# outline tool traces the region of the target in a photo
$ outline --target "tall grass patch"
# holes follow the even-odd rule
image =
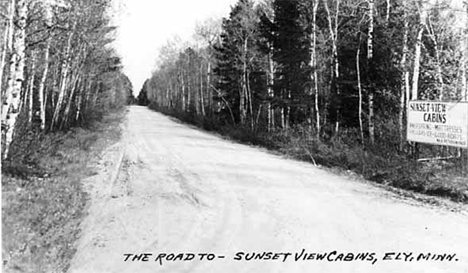
[[[65,132],[55,132],[44,135],[36,132],[28,132],[14,144],[9,159],[2,164],[2,194],[3,262],[5,272],[65,272],[69,268],[69,263],[75,252],[75,242],[80,234],[79,225],[85,214],[87,197],[80,182],[85,178],[94,175],[93,163],[96,163],[99,155],[105,147],[119,139],[120,135],[119,123],[124,115],[120,112],[114,112],[91,124],[86,128],[73,128]]]

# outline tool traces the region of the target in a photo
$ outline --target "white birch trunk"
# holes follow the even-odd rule
[[[386,0],[386,16],[385,20],[387,21],[385,21],[387,26],[388,26],[390,17],[391,5],[391,0]]]
[[[200,95],[200,102],[201,112],[203,117],[206,115],[205,110],[205,101],[204,96],[205,96],[204,92],[203,79],[203,65],[200,65],[199,73],[200,87],[200,91],[199,97]]]
[[[1,53],[0,68],[0,86],[2,98],[4,92],[2,86],[3,88],[3,73],[6,60],[7,51],[8,33],[8,29],[6,29],[4,35],[2,45]],[[3,105],[2,103],[2,107],[3,109]]]
[[[327,14],[327,18],[329,30],[332,42],[332,49],[333,63],[332,70],[336,92],[337,96],[341,95],[340,94],[339,86],[337,82],[339,75],[339,68],[338,51],[337,47],[338,33],[338,20],[339,16],[340,0],[336,0],[336,7],[335,24],[333,27],[333,23],[328,5],[328,0],[322,0]],[[336,112],[335,134],[339,134],[340,120],[340,111],[338,106]]]
[[[46,122],[45,118],[46,104],[46,100],[44,100],[45,95],[44,94],[45,89],[45,85],[47,78],[49,67],[49,59],[50,53],[51,39],[52,38],[48,37],[46,45],[44,57],[43,61],[44,67],[38,89],[38,92],[39,108],[40,106],[39,113],[41,125],[40,126],[41,130],[45,130]]]
[[[55,107],[54,113],[51,124],[51,128],[52,130],[55,123],[57,123],[62,106],[65,95],[67,84],[69,73],[71,57],[70,55],[71,49],[71,44],[76,24],[76,22],[75,21],[73,28],[72,28],[68,38],[65,56],[65,58],[63,61],[60,79],[60,88],[56,106]]]
[[[434,44],[434,48],[436,56],[437,68],[437,75],[439,94],[439,100],[443,100],[443,96],[444,92],[443,93],[444,88],[444,84],[442,75],[442,71],[441,64],[439,47],[437,39],[435,35],[434,30],[432,24],[428,18],[428,20],[429,24],[424,24],[429,34],[429,36]]]
[[[25,52],[26,48],[25,42],[26,30],[26,25],[28,13],[28,6],[26,0],[18,0],[17,5],[18,16],[17,23],[17,30],[14,36],[14,53],[12,58],[17,58],[17,62],[13,61],[16,65],[16,69],[14,69],[14,85],[11,81],[9,84],[9,90],[7,90],[7,102],[6,107],[2,110],[6,113],[4,117],[2,115],[2,121],[6,121],[5,132],[6,136],[4,158],[8,156],[9,147],[12,141],[17,118],[20,112],[21,93],[24,81],[25,57],[26,56]]]
[[[251,129],[253,130],[255,125],[254,122],[253,102],[252,93],[250,86],[250,74],[248,70],[247,73],[246,78],[247,82],[247,85],[246,83],[247,88],[248,100],[249,104],[249,108],[251,124]]]
[[[29,74],[28,93],[28,124],[30,125],[32,124],[33,112],[33,108],[34,106],[33,99],[34,81],[36,73],[36,62],[34,52],[32,52],[31,59],[32,64],[31,65],[31,70]]]
[[[244,40],[243,51],[243,61],[242,80],[242,84],[240,92],[240,101],[239,105],[240,117],[240,124],[244,124],[247,117],[247,105],[246,107],[247,94],[248,90],[247,89],[247,59],[247,52],[248,40],[246,39]]]
[[[184,75],[184,71],[182,70],[181,74],[180,78],[181,76],[181,80],[182,96],[182,110],[185,111],[187,110],[186,106],[186,102],[185,87]]]
[[[11,0],[9,9],[8,22],[7,28],[4,34],[4,36],[2,48],[2,53],[0,67],[0,86],[2,98],[3,98],[4,93],[5,93],[2,87],[3,87],[3,73],[5,65],[7,52],[11,52],[12,50],[12,46],[14,27],[14,22],[13,22],[15,10],[15,0]],[[3,113],[3,108],[4,106],[2,101],[2,103],[2,111]]]
[[[206,94],[210,97],[208,97],[208,108],[211,109],[212,107],[212,94],[210,89],[211,83],[211,62],[210,55],[208,58],[207,73]]]
[[[403,42],[402,57],[400,65],[402,70],[402,76],[400,94],[399,120],[400,145],[400,151],[403,151],[405,140],[405,133],[404,117],[407,110],[407,101],[409,97],[410,92],[409,79],[409,73],[407,63],[408,44],[409,26],[407,15],[406,7],[405,7],[404,19]]]
[[[374,0],[368,0],[369,8],[369,24],[367,44],[367,57],[368,65],[372,70],[373,56],[373,43],[374,21]],[[374,90],[373,85],[369,80],[370,87],[368,97],[368,104],[369,109],[368,120],[369,139],[371,144],[374,144],[375,140],[375,135],[374,112]]]
[[[67,124],[69,119],[70,113],[71,105],[73,101],[73,97],[80,83],[81,77],[78,75],[73,79],[70,92],[65,109],[60,127],[61,127],[62,130]]]
[[[283,106],[280,111],[281,117],[281,125],[284,130],[286,126],[285,121],[285,109]]]
[[[426,19],[426,12],[424,9],[424,7],[420,7],[420,23],[418,32],[415,46],[414,65],[413,75],[412,90],[411,100],[417,100],[418,98],[418,88],[420,69],[421,50],[422,42],[422,38],[424,30],[424,26]]]
[[[361,38],[359,38],[359,42],[358,47],[356,54],[356,67],[357,75],[358,91],[359,99],[358,116],[360,129],[361,143],[362,144],[364,144],[364,137],[363,122],[362,118],[363,106],[363,95],[361,83],[360,64],[360,50]]]
[[[191,91],[192,93],[191,85],[191,81],[190,72],[188,68],[187,71],[187,80],[186,78],[187,84],[187,104],[186,108],[190,113],[191,109],[192,100]],[[195,108],[196,110],[196,107]]]
[[[88,85],[87,78],[89,78],[89,75],[86,75],[84,80],[82,82],[82,86],[78,89],[79,91],[78,95],[77,93],[76,103],[76,107],[75,122],[78,122],[81,112],[83,97],[87,92],[86,86]]]
[[[274,92],[273,88],[274,82],[274,68],[272,52],[273,48],[269,43],[270,52],[268,54],[268,91],[267,89],[269,99],[272,100],[274,97]],[[271,101],[269,101],[268,104],[268,131],[271,131],[274,127],[274,110],[273,110],[271,105]]]
[[[312,74],[314,90],[312,92],[314,95],[315,119],[316,125],[316,132],[317,140],[320,136],[321,127],[320,122],[319,99],[318,81],[317,64],[317,28],[316,21],[317,13],[319,2],[319,0],[315,0],[313,8],[313,18],[312,22],[313,26],[312,35],[313,35],[312,40],[312,58],[311,56],[312,61],[313,75]]]

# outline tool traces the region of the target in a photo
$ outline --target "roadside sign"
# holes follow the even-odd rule
[[[468,148],[468,102],[449,102],[427,101],[410,101],[408,107],[407,140],[417,142],[436,145],[440,145],[464,148]]]

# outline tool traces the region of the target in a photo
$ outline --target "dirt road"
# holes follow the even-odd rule
[[[100,174],[85,183],[92,197],[88,216],[85,221],[78,249],[69,272],[205,272],[399,272],[468,272],[468,214],[420,204],[397,196],[374,186],[322,170],[309,164],[286,159],[258,149],[234,143],[179,123],[170,118],[135,105],[129,109],[122,142],[109,150],[102,163]],[[115,184],[111,181],[113,169],[123,153],[123,158]],[[148,262],[140,261],[146,257],[125,256],[125,254],[147,253]],[[254,251],[259,255],[248,261]],[[306,255],[300,255],[304,248]]]

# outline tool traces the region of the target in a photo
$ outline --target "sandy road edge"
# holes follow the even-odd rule
[[[80,231],[75,245],[76,251],[66,272],[81,272],[76,270],[82,264],[83,258],[86,254],[86,247],[93,241],[93,229],[96,219],[102,216],[102,209],[107,200],[112,199],[113,190],[117,183],[123,164],[125,156],[125,150],[124,137],[127,120],[128,109],[123,115],[118,125],[120,133],[119,139],[109,143],[104,147],[100,154],[93,163],[96,174],[81,181],[83,190],[88,196],[84,212],[84,216],[80,224]]]

